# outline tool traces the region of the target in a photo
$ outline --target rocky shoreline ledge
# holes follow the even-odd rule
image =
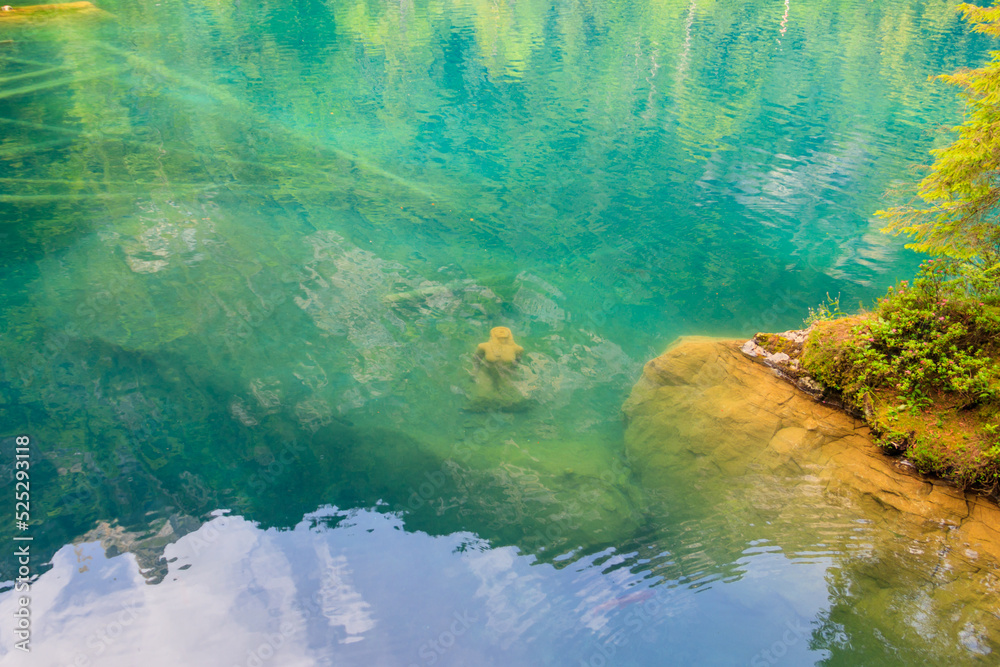
[[[739,348],[748,359],[771,369],[780,378],[788,382],[813,399],[825,405],[837,408],[851,416],[863,420],[874,435],[879,436],[885,435],[870,402],[866,400],[863,411],[845,401],[839,391],[826,386],[803,367],[802,359],[807,341],[814,327],[799,330],[794,330],[778,333],[758,333]],[[916,474],[921,474],[918,468],[905,454],[902,448],[882,447],[882,451],[895,467],[909,470]],[[961,491],[966,490],[952,480],[940,478],[932,474],[923,473],[921,477],[956,487]],[[995,490],[992,494],[984,492],[977,495],[986,495],[996,504],[1000,499]]]
[[[877,641],[929,657],[929,664],[971,664],[1000,651],[1000,507],[987,497],[964,491],[945,481],[920,474],[902,458],[884,454],[864,421],[831,402],[836,398],[826,388],[805,382],[794,353],[803,344],[803,331],[772,335],[760,334],[751,342],[689,337],[678,339],[665,353],[647,363],[624,406],[626,454],[644,492],[659,500],[662,513],[691,546],[675,558],[694,574],[730,565],[729,577],[741,577],[749,555],[765,550],[797,563],[827,562],[832,622],[850,617],[853,626],[877,628]]]
[[[805,331],[758,335],[750,342],[682,336],[663,354],[647,363],[624,408],[627,453],[643,484],[656,489],[659,477],[675,480],[677,467],[690,467],[692,478],[758,476],[764,486],[782,486],[791,498],[813,497],[816,491],[846,499],[867,509],[872,520],[893,523],[893,530],[920,542],[944,540],[973,568],[980,553],[1000,564],[1000,509],[995,502],[979,494],[964,491],[948,482],[920,474],[905,458],[888,456],[877,446],[862,416],[846,412],[833,394],[803,373],[796,362],[806,335]],[[788,512],[798,501],[788,500]]]

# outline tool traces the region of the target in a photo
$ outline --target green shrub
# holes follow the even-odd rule
[[[1000,316],[996,308],[965,294],[949,281],[933,259],[924,264],[913,286],[903,281],[881,299],[872,313],[853,326],[842,350],[832,355],[841,359],[838,372],[816,358],[804,360],[808,368],[811,360],[818,378],[846,391],[857,404],[864,391],[889,390],[898,395],[908,409],[915,411],[928,407],[936,393],[950,394],[962,409],[996,399],[1000,390],[1000,369],[995,358],[1000,337]]]
[[[912,286],[904,281],[890,289],[868,314],[816,321],[803,349],[802,366],[818,380],[841,392],[846,403],[863,413],[875,433],[877,442],[889,452],[904,452],[920,470],[946,477],[962,486],[996,489],[1000,481],[1000,308],[977,295],[966,280],[954,276],[948,263],[930,259],[922,267]]]

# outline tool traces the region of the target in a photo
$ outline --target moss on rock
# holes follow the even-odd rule
[[[850,385],[851,376],[848,350],[853,339],[853,328],[863,323],[863,317],[849,317],[831,321],[818,322],[814,325],[803,347],[801,358],[802,368],[830,387],[841,391]]]

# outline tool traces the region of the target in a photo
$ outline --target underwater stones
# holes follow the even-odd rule
[[[778,431],[771,439],[768,444],[770,448],[780,454],[787,455],[793,455],[799,448],[809,445],[809,432],[806,428],[800,427],[787,427]]]
[[[629,473],[617,451],[610,450],[601,438],[576,438],[533,441],[527,438],[511,438],[495,446],[478,448],[460,472],[463,493],[457,510],[467,515],[471,508],[481,522],[476,528],[480,535],[505,536],[527,552],[552,558],[576,549],[588,554],[610,544],[620,544],[635,534],[640,518],[634,509],[640,501],[637,488],[629,482]]]
[[[527,272],[521,272],[515,279],[516,292],[513,301],[514,306],[524,320],[542,324],[555,330],[560,328],[567,319],[566,311],[556,302],[564,300],[564,294],[554,286],[546,281]]]
[[[197,532],[201,525],[201,521],[191,516],[180,514],[172,514],[166,519],[157,519],[150,527],[158,529],[135,532],[116,524],[100,521],[89,531],[77,540],[76,544],[99,541],[109,559],[124,552],[133,554],[139,566],[139,572],[148,584],[158,584],[166,577],[169,571],[168,562],[164,555],[165,549],[186,535]],[[231,519],[223,516],[223,524]]]
[[[502,372],[487,368],[478,368],[475,374],[473,390],[470,394],[470,400],[467,410],[474,412],[502,411],[513,412],[525,410],[529,406],[528,399],[515,382],[513,378],[508,377]]]

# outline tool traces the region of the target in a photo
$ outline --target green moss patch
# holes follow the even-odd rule
[[[778,334],[770,333],[759,333],[754,336],[754,341],[763,348],[772,354],[783,353],[787,354],[792,359],[798,359],[802,353],[802,344]]]

